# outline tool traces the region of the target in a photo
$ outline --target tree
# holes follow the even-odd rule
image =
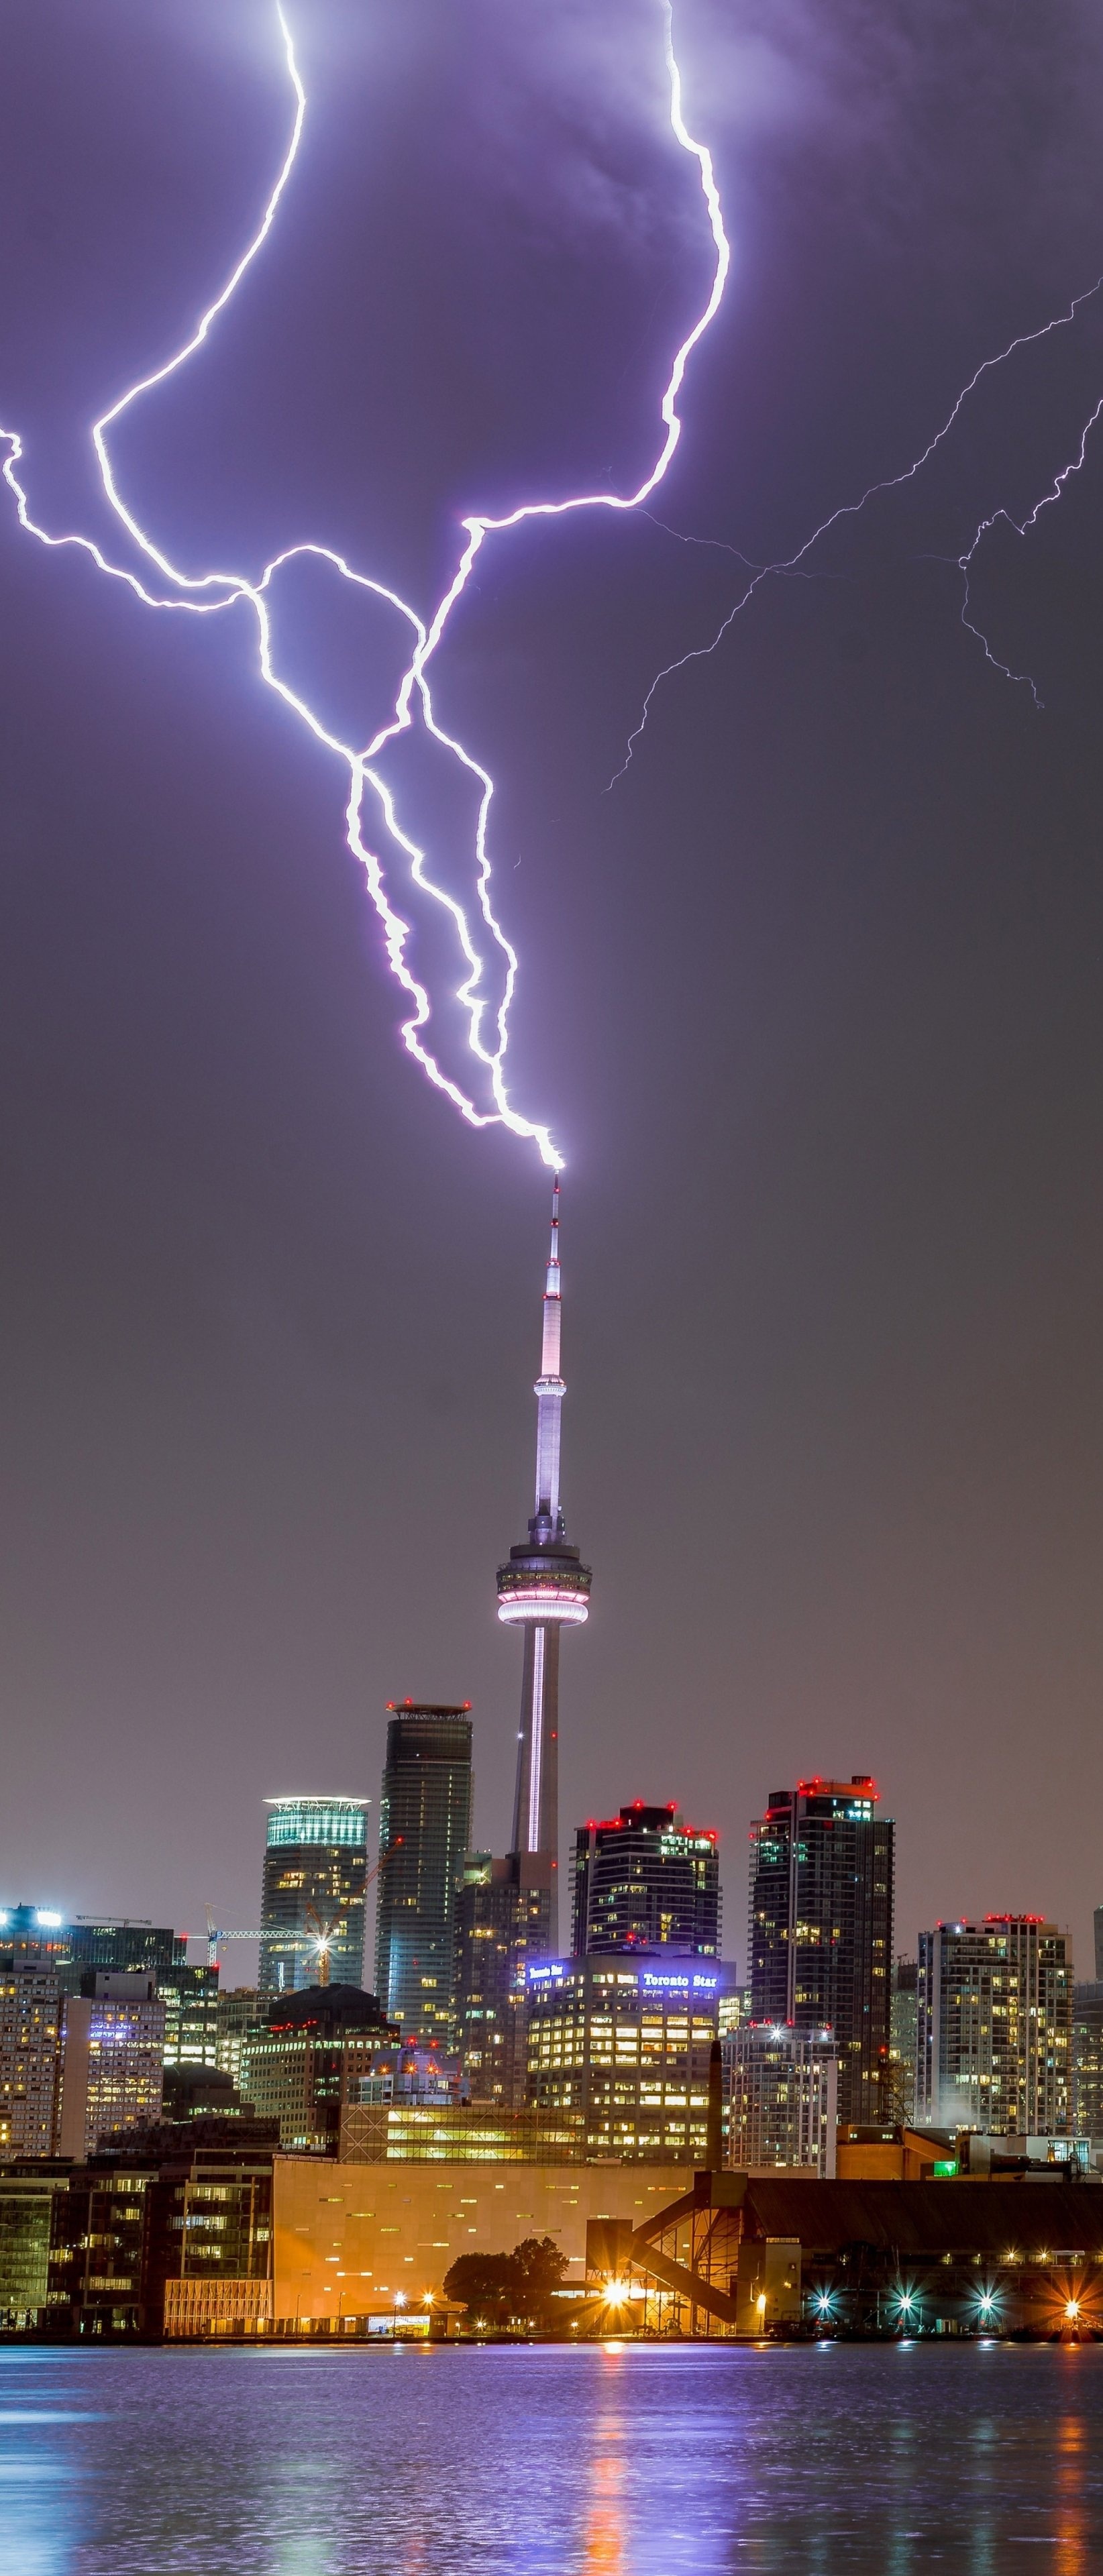
[[[444,2277],[445,2295],[465,2306],[469,2316],[478,2315],[500,2327],[514,2317],[540,2322],[548,2320],[553,2291],[561,2285],[569,2264],[551,2237],[524,2239],[510,2255],[469,2253],[458,2257]]]
[[[561,2286],[568,2268],[568,2260],[550,2236],[525,2238],[514,2250],[512,2260],[518,2275],[519,2304],[524,2314],[535,2317],[543,2316],[550,2308],[553,2293]]]
[[[446,2273],[443,2286],[447,2297],[463,2304],[470,2315],[476,2313],[499,2325],[504,2324],[514,2309],[519,2284],[513,2258],[506,2254],[469,2253],[458,2257]]]

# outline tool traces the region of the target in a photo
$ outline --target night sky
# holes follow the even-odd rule
[[[1044,711],[962,630],[958,557],[993,508],[1024,515],[1069,460],[1103,387],[1103,302],[985,379],[931,465],[762,588],[718,651],[663,687],[627,776],[606,793],[656,668],[712,635],[754,563],[789,557],[824,517],[924,449],[980,361],[1061,311],[1103,268],[1103,32],[1089,0],[677,0],[688,122],[715,150],[734,262],[727,302],[687,381],[683,446],[648,521],[581,517],[488,547],[438,668],[439,708],[494,770],[498,906],[522,959],[511,1052],[516,1101],[563,1140],[567,1527],[595,1568],[592,1625],[563,1646],[562,1830],[635,1797],[676,1800],[724,1838],[727,1952],[745,1958],[745,1828],[772,1788],[800,1773],[875,1770],[898,1826],[898,1948],[939,1914],[1025,1908],[1071,1923],[1082,1975],[1102,1884],[1103,1344],[1101,1340],[1103,439],[1025,540],[1000,524],[978,554],[971,595],[997,659],[1033,674]],[[265,1794],[378,1791],[388,1698],[474,1702],[479,1840],[508,1837],[521,1653],[494,1620],[494,1568],[528,1517],[548,1181],[530,1145],[465,1127],[407,1060],[376,921],[342,837],[343,773],[260,685],[249,617],[157,618],[73,555],[35,546],[0,495],[0,1709],[0,1896],[202,1925],[257,1920]],[[127,494],[183,562],[259,565],[285,542],[324,540],[428,606],[456,561],[460,514],[646,473],[671,351],[708,294],[710,243],[691,164],[669,138],[659,0],[288,0],[312,105],[302,159],[265,255],[198,364],[123,426],[114,453]],[[178,343],[247,240],[285,147],[289,102],[268,0],[8,0],[1,113],[0,421],[20,431],[37,515],[107,538],[86,442],[89,420]],[[288,666],[350,724],[376,699],[392,640],[326,578],[304,575],[282,605]],[[454,831],[439,781],[409,779],[428,821]]]

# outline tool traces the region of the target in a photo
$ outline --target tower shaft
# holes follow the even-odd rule
[[[535,1385],[537,1412],[535,1504],[527,1542],[513,1549],[498,1575],[499,1619],[524,1629],[524,1650],[512,1851],[519,1864],[521,1885],[547,1894],[547,1949],[557,1948],[559,1659],[560,1627],[583,1624],[588,1616],[591,1578],[576,1549],[567,1543],[560,1495],[561,1421],[565,1387],[560,1371],[562,1298],[559,1253],[559,1178],[553,1192],[551,1243],[543,1299],[541,1373]]]

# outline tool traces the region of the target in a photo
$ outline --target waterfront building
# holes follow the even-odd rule
[[[282,2155],[275,2165],[273,2299],[276,2324],[325,2332],[354,2317],[387,2330],[415,2315],[424,2333],[450,2268],[460,2253],[506,2253],[527,2236],[550,2236],[568,2260],[567,2286],[584,2286],[587,2226],[598,2216],[641,2226],[675,2197],[692,2192],[694,2177],[689,2167],[512,2161],[415,2161],[364,2166]]]
[[[56,2132],[61,2061],[61,1995],[57,1977],[51,1968],[24,1965],[0,1968],[0,2153],[22,2157],[48,2157],[53,2153]]]
[[[260,1992],[263,1998],[308,1987],[317,1979],[322,1958],[333,1981],[362,1985],[367,1865],[367,1800],[359,1798],[306,1796],[268,1800],[261,1914]]]
[[[765,1817],[752,1824],[748,1962],[752,2020],[804,2030],[833,2029],[838,2057],[838,2118],[862,2121],[880,2116],[889,2061],[894,1875],[894,1823],[878,1814],[879,1792],[871,1776],[857,1773],[845,1782],[815,1777],[771,1793]]]
[[[686,1827],[676,1805],[646,1806],[639,1800],[621,1807],[618,1817],[602,1822],[590,1821],[576,1830],[572,1908],[572,1953],[577,1956],[632,1947],[669,1947],[683,1953],[715,1958],[719,1957],[721,1900],[717,1834]]]
[[[472,1726],[469,1703],[442,1705],[408,1701],[390,1706],[380,1811],[380,1849],[376,1941],[376,1987],[386,2013],[399,2024],[403,2035],[437,2040],[446,2049],[452,2045],[456,2020],[456,1897],[471,1836],[472,1796]]]
[[[491,2103],[385,2095],[378,2076],[361,2080],[360,2099],[341,2114],[340,2160],[355,2163],[526,2163],[542,2165],[580,2161],[579,2123],[573,2117],[548,2117],[534,2110],[505,2108]]]
[[[290,1992],[270,2002],[267,2028],[242,2039],[240,2089],[260,2119],[278,2122],[280,2142],[284,2149],[337,2154],[342,2111],[359,2098],[359,2081],[372,2073],[377,2051],[394,2043],[400,2035],[371,1994],[351,1985],[333,1984]]]
[[[1036,1915],[995,1915],[943,1924],[919,1935],[916,2111],[919,2122],[975,2129],[990,2135],[1020,2134],[1065,2137],[1069,2132],[1073,2002],[1071,1946],[1068,1935]]]
[[[520,2109],[526,2100],[525,1973],[529,1961],[546,1956],[548,1914],[545,1890],[526,1882],[520,1854],[497,1857],[480,1851],[466,1854],[456,1901],[456,1942],[457,2044],[470,2100]]]
[[[785,2025],[748,2023],[736,2028],[721,2042],[727,2110],[727,2165],[745,2170],[797,2167],[824,2177],[834,2173],[837,2118],[838,2062],[830,2030],[796,2030]]]
[[[86,1974],[87,1993],[64,1998],[61,2079],[56,2151],[61,2157],[82,2160],[115,2133],[146,2127],[160,2116],[163,2086],[163,2058],[166,2009],[152,1975],[92,1971]]]
[[[1074,2133],[1079,2138],[1103,2141],[1103,1979],[1075,1984],[1073,1991],[1073,2085]]]
[[[704,2166],[709,2150],[710,2067],[718,2030],[719,1965],[679,1958],[659,1949],[531,1964],[528,1969],[528,2096],[530,2106],[553,2119],[575,2116],[580,2124],[580,2153],[587,2157]]]
[[[910,2123],[915,2117],[917,2034],[917,1994],[918,1964],[916,1959],[899,1958],[894,1968],[890,2009],[889,2077],[886,2089],[885,2115],[899,2122]]]
[[[242,2047],[245,2039],[267,2026],[267,2005],[263,2003],[258,1988],[240,1987],[219,1991],[217,1999],[215,2064],[220,2071],[229,2076],[235,2088],[240,2089]]]
[[[591,1573],[567,1538],[560,1491],[561,1421],[565,1384],[560,1372],[562,1299],[559,1248],[560,1183],[554,1184],[550,1252],[544,1289],[541,1370],[535,1388],[538,1409],[534,1511],[526,1540],[514,1547],[498,1572],[498,1617],[504,1624],[520,1627],[523,1639],[522,1687],[512,1844],[523,1891],[535,1890],[544,1903],[543,1955],[553,1956],[558,1946],[558,1763],[560,1634],[563,1628],[584,1625],[589,1613]]]

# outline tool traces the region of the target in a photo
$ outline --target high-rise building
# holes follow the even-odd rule
[[[880,2117],[889,2058],[893,1905],[894,1823],[878,1814],[879,1793],[869,1774],[856,1774],[847,1782],[813,1778],[771,1793],[766,1816],[751,1827],[749,1958],[752,2020],[805,2030],[832,2029],[838,2056],[838,2114],[841,2121],[866,2121]]]
[[[912,2122],[915,2116],[917,2033],[917,1989],[918,1965],[915,1959],[899,1958],[896,1963],[893,1975],[890,2016],[889,2082],[884,2105],[886,2116],[897,2122]]]
[[[325,1957],[332,1980],[363,1985],[368,1800],[360,1798],[303,1796],[268,1800],[261,1916],[260,1993],[266,1997],[311,1986],[319,1974],[319,1960]]]
[[[1095,1966],[1095,1980],[1103,1983],[1103,1906],[1095,1909],[1093,1918]]]
[[[457,2043],[470,2100],[520,2109],[526,2100],[525,1971],[529,1960],[546,1956],[547,1908],[545,1890],[523,1883],[520,1856],[493,1857],[489,1852],[469,1852],[465,1858],[456,1903]]]
[[[242,2042],[267,2024],[267,2007],[262,2002],[258,1989],[243,1987],[220,1991],[217,2002],[215,2067],[228,2076],[236,2089],[240,2090]]]
[[[829,2178],[835,2171],[838,2063],[832,2034],[828,2029],[798,2031],[783,2025],[749,2023],[737,2027],[721,2041],[728,2115],[726,2164],[738,2170],[801,2168]]]
[[[166,2007],[164,2062],[166,2067],[215,2067],[217,2063],[219,1969],[205,1964],[190,1964],[186,1961],[158,1974],[156,1987]]]
[[[919,1937],[917,2039],[917,2118],[932,2125],[971,2128],[989,2135],[1068,2136],[1071,2105],[1073,1982],[1070,1937],[1040,1917],[1008,1914],[941,1924]]]
[[[658,1951],[534,1963],[528,1967],[528,2093],[530,2106],[549,2119],[574,2117],[580,2124],[579,2159],[679,2164],[700,2169],[709,2159],[710,2067],[718,2030],[720,1967]]]
[[[469,1704],[431,1704],[408,1701],[390,1706],[380,1811],[380,1852],[376,1936],[376,1988],[384,2011],[400,2025],[403,2036],[437,2040],[446,2049],[452,2045],[456,2020],[456,1897],[471,1836],[472,1796],[472,1724]]]
[[[637,1801],[621,1807],[618,1817],[600,1823],[592,1820],[576,1830],[572,1915],[572,1951],[575,1956],[634,1947],[668,1947],[683,1953],[715,1958],[719,1956],[721,1903],[717,1834],[686,1827],[676,1806],[647,1806]]]
[[[541,1372],[535,1387],[538,1406],[535,1503],[526,1538],[498,1570],[498,1619],[521,1628],[524,1642],[522,1688],[512,1846],[519,1861],[521,1886],[538,1890],[546,1901],[545,1951],[551,1955],[558,1946],[558,1698],[560,1629],[585,1623],[589,1611],[591,1574],[567,1539],[560,1497],[561,1413],[565,1387],[560,1371],[562,1302],[559,1251],[559,1180],[553,1190],[551,1245],[544,1292]]]
[[[61,2065],[61,1994],[56,1974],[50,1968],[22,1965],[0,1969],[0,2151],[18,2157],[48,2157],[54,2152]]]
[[[270,2001],[268,2026],[243,2039],[241,2055],[241,2090],[260,2120],[278,2120],[281,2146],[288,2151],[337,2153],[342,2111],[359,2098],[360,2081],[371,2073],[378,2049],[393,2045],[398,2032],[381,2011],[375,1997],[359,1987],[331,1984],[296,1991]]]
[[[65,1997],[60,2105],[57,2153],[79,2161],[93,2153],[103,2140],[128,2129],[146,2128],[158,2119],[162,2106],[165,2005],[158,1995],[155,1976],[94,1971],[86,1973],[87,1993]]]
[[[1103,2142],[1103,1979],[1075,1984],[1073,1991],[1073,2079],[1074,2135]]]

